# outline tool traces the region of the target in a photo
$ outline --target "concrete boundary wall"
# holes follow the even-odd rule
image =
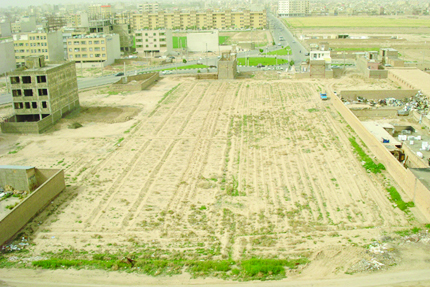
[[[125,79],[124,81],[123,78],[111,85],[111,89],[115,91],[121,92],[122,91],[140,91],[145,89],[151,85],[156,81],[159,79],[159,74],[160,73],[157,72],[153,73],[148,73],[131,76],[127,76],[127,80],[124,84]],[[131,81],[137,81],[133,84],[130,84]]]
[[[359,120],[343,103],[338,97],[331,92],[331,102],[337,110],[351,127],[357,134],[370,150],[386,168],[387,170],[397,183],[404,191],[409,198],[403,198],[404,201],[413,200],[417,208],[422,212],[426,219],[430,221],[430,192],[415,176],[411,171],[404,168],[401,163],[397,161],[378,139],[375,138],[362,124]]]
[[[40,186],[19,204],[8,214],[0,221],[0,245],[4,244],[11,239],[35,216],[47,206],[52,199],[56,197],[59,193],[65,189],[64,173],[63,170],[47,169],[36,169],[36,176],[38,183]]]
[[[413,96],[417,94],[419,90],[414,89],[410,90],[344,90],[340,91],[342,98],[351,101],[356,100],[358,96],[368,99],[372,99],[379,100],[387,98],[392,98],[399,99],[403,100],[404,98]]]
[[[428,128],[430,128],[430,119],[426,116],[422,115],[422,118],[420,113],[419,113],[415,110],[413,110],[411,114],[414,119],[418,122],[419,122],[420,118],[421,118],[421,123],[424,126]]]

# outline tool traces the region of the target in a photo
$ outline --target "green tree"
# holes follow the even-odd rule
[[[293,66],[295,64],[294,60],[291,60],[289,64],[291,66]]]
[[[183,59],[183,63],[187,63],[187,60],[185,59]]]
[[[263,49],[259,49],[259,52],[262,53],[265,51]]]

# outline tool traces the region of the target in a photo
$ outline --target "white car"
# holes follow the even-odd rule
[[[164,75],[170,74],[174,73],[170,70],[164,70],[166,71],[162,71],[163,76]]]

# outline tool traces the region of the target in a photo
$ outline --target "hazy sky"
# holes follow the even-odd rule
[[[64,1],[60,0],[0,0],[0,7],[3,7],[1,8],[12,6],[27,7],[31,5],[37,6],[45,4],[76,4],[80,3],[85,2],[89,4],[94,3],[101,3],[105,1],[95,1],[75,0],[68,0]],[[106,2],[112,2],[108,0],[107,0]]]

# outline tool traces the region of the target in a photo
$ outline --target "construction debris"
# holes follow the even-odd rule
[[[371,99],[367,99],[363,97],[358,96],[355,101],[352,102],[352,104],[366,103],[371,106],[375,106],[377,105],[381,106],[400,107],[404,107],[398,111],[398,115],[402,115],[405,116],[409,115],[409,112],[415,110],[422,114],[428,114],[430,109],[430,102],[427,96],[423,95],[420,90],[418,93],[412,97],[406,98],[402,100],[391,97],[379,100]],[[351,104],[351,102],[343,100],[345,105]]]

